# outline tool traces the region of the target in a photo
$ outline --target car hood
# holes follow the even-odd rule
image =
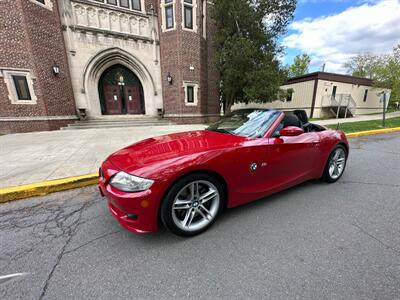
[[[108,159],[115,167],[126,172],[139,176],[147,177],[151,178],[152,174],[157,170],[171,166],[175,164],[181,164],[194,159],[200,154],[212,150],[223,149],[238,146],[249,138],[204,130],[199,131],[194,131],[172,134],[150,138],[131,145],[120,150],[110,155]]]

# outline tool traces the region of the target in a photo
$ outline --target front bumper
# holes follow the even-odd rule
[[[160,183],[156,181],[148,190],[141,192],[129,193],[121,191],[111,186],[109,182],[112,176],[120,171],[108,161],[107,161],[102,164],[101,170],[102,176],[100,176],[98,185],[101,195],[108,199],[108,207],[111,213],[126,230],[133,232],[140,233],[155,232],[158,228],[158,210],[162,192],[160,188]]]

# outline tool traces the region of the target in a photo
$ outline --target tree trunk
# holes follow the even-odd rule
[[[225,105],[224,114],[225,115],[229,114],[231,112],[232,102],[230,101],[226,101]]]

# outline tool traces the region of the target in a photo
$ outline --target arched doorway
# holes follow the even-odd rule
[[[123,65],[118,64],[112,66],[104,71],[99,80],[98,86],[101,106],[101,111],[103,115],[135,114],[144,114],[145,112],[143,89],[142,85],[138,77],[131,71]]]

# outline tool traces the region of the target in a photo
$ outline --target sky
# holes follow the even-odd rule
[[[291,64],[297,54],[307,53],[311,58],[310,72],[321,70],[323,64],[326,63],[325,72],[346,73],[343,64],[352,57],[360,53],[373,53],[380,54],[392,52],[393,48],[400,43],[400,0],[298,0],[294,21],[290,25],[287,34],[283,37],[282,42],[285,49],[285,54],[283,58],[283,65]]]

